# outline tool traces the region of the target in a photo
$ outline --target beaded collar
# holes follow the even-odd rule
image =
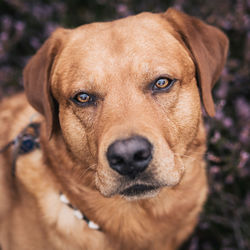
[[[100,232],[100,228],[99,225],[98,225],[92,221],[87,218],[81,211],[76,208],[70,203],[68,199],[64,194],[60,194],[60,201],[65,204],[72,209],[74,214],[78,219],[83,220],[87,223],[88,227],[95,230],[99,230]]]

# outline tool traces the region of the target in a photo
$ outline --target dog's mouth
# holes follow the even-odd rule
[[[140,196],[149,194],[153,194],[152,195],[156,193],[157,190],[158,192],[159,187],[154,186],[150,185],[136,184],[121,191],[120,194],[127,197]]]

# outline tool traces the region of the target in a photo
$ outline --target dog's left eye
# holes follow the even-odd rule
[[[93,104],[94,100],[93,96],[90,95],[86,93],[82,92],[78,93],[71,99],[77,104],[83,106],[87,104],[90,104],[92,102]]]
[[[171,88],[176,81],[176,79],[164,78],[161,78],[157,79],[154,83],[152,87],[153,90],[167,90]]]

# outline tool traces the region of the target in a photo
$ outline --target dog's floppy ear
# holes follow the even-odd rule
[[[24,82],[24,86],[27,98],[31,105],[39,112],[45,117],[48,135],[50,139],[55,128],[58,118],[56,112],[55,101],[52,96],[50,88],[50,79],[52,67],[57,55],[59,54],[62,48],[62,41],[68,31],[59,27],[51,36],[42,46],[38,51],[30,60],[26,66],[23,73]]]
[[[185,45],[190,51],[194,61],[196,67],[198,84],[201,90],[202,100],[206,111],[208,115],[213,116],[215,115],[214,103],[212,97],[212,89],[214,85],[218,79],[226,60],[228,50],[228,46],[229,42],[225,34],[218,29],[212,26],[206,24],[198,19],[194,17],[189,16],[179,11],[169,8],[163,15],[167,20],[173,27],[177,33],[179,37]]]

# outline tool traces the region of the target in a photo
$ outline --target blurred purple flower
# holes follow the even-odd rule
[[[11,29],[12,25],[13,22],[11,18],[7,16],[4,16],[1,21],[2,25],[2,29],[6,31]]]
[[[52,5],[38,4],[37,4],[33,6],[32,11],[34,17],[36,17],[36,19],[40,21],[44,20],[44,21],[49,19],[52,15],[53,11],[54,10]]]
[[[30,45],[36,50],[40,48],[41,44],[42,43],[38,40],[39,39],[35,37],[31,37],[30,41]]]
[[[242,129],[240,133],[239,140],[240,142],[247,145],[248,143],[249,145],[250,131],[250,124],[248,121],[248,124],[244,127]]]
[[[210,167],[209,172],[212,174],[217,174],[221,171],[219,167],[215,166],[211,166],[213,167]]]
[[[250,103],[247,102],[245,98],[241,97],[239,97],[238,99],[237,97],[236,104],[236,108],[239,116],[243,118],[244,119],[250,119]]]
[[[215,143],[221,138],[221,133],[219,131],[215,131],[215,132],[214,136],[210,139],[210,142],[214,144]]]
[[[120,16],[124,17],[129,15],[130,13],[130,12],[127,5],[123,4],[119,4],[116,6],[117,12],[118,12]]]
[[[7,41],[9,37],[8,33],[7,32],[4,32],[0,33],[0,40],[3,42]]]
[[[15,23],[15,27],[18,32],[22,32],[24,30],[25,26],[24,22],[20,21],[18,21]]]
[[[227,176],[225,180],[226,183],[228,184],[232,184],[234,181],[234,176],[231,174]]]
[[[250,154],[248,152],[242,151],[240,153],[240,160],[239,158],[240,161],[237,167],[240,168],[246,167],[245,166],[245,165],[248,160],[250,156]]]

